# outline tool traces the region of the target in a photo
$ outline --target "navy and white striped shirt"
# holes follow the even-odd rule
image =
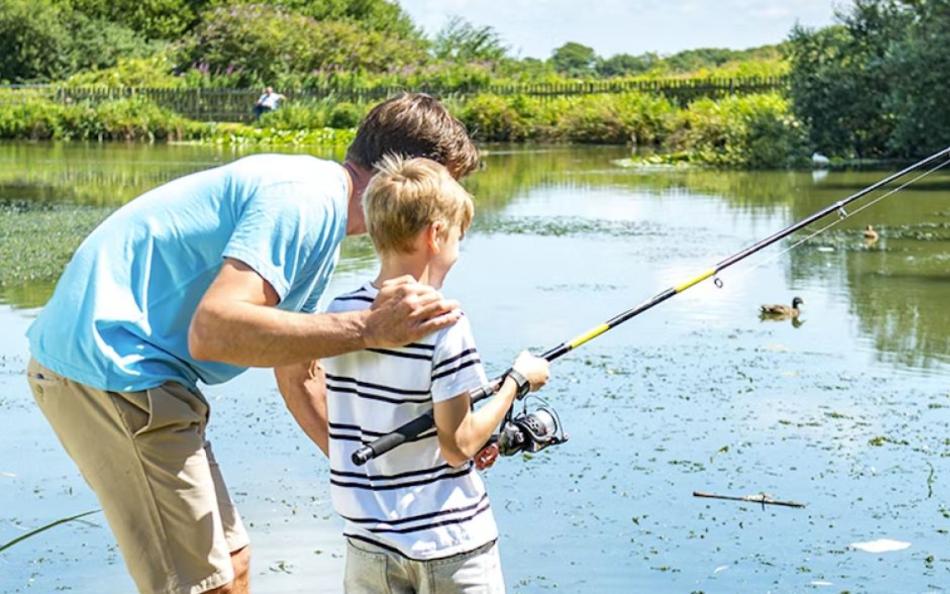
[[[409,558],[423,560],[435,559],[473,550],[497,538],[497,530],[483,482],[471,462],[459,468],[450,467],[441,454],[435,428],[428,430],[413,440],[359,467],[353,464],[350,457],[357,448],[431,410],[434,402],[445,401],[487,382],[466,316],[462,316],[459,322],[416,343],[393,349],[368,349],[323,360],[327,382],[331,492],[335,510],[346,520],[345,535],[395,550]],[[369,282],[358,290],[338,297],[327,307],[329,312],[351,311],[369,308],[378,292]]]

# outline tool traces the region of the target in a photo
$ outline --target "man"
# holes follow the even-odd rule
[[[301,155],[257,155],[169,182],[118,209],[84,241],[63,273],[54,294],[28,332],[32,356],[27,375],[37,403],[98,498],[139,591],[148,594],[246,593],[248,589],[249,540],[204,436],[209,407],[196,385],[225,382],[249,367],[274,367],[278,387],[295,419],[312,439],[326,439],[327,426],[318,359],[364,348],[405,345],[457,321],[458,305],[406,276],[386,284],[368,311],[313,314],[335,265],[343,235],[366,232],[360,198],[378,160],[391,153],[426,157],[443,163],[456,179],[474,170],[478,155],[463,127],[433,97],[417,94],[397,97],[375,107],[361,125],[342,165]]]
[[[256,102],[253,110],[256,119],[265,113],[275,110],[279,106],[279,102],[285,99],[285,96],[275,92],[272,87],[268,86]]]

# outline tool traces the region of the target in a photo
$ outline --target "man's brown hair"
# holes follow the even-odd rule
[[[445,166],[454,178],[460,179],[477,168],[479,160],[478,153],[463,124],[451,115],[437,99],[423,93],[403,93],[374,107],[361,123],[354,140],[347,151],[346,159],[372,170],[385,155],[401,155],[409,158],[420,157],[428,158]]]

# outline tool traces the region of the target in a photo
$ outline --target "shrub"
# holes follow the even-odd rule
[[[58,139],[97,140],[175,140],[183,137],[186,129],[186,120],[177,114],[161,108],[144,98],[135,97],[108,101],[95,106],[87,104],[63,105],[44,98],[33,97],[16,104],[0,105],[0,138],[40,140]]]
[[[459,116],[470,132],[475,138],[488,141],[517,141],[532,137],[532,127],[528,119],[512,105],[511,99],[487,94],[477,96],[465,103]],[[526,103],[522,100],[523,108]]]
[[[688,151],[693,161],[712,165],[730,167],[770,168],[791,166],[801,162],[805,155],[804,132],[798,120],[791,114],[788,100],[776,94],[764,94],[739,97],[728,97],[717,102],[707,98],[699,100],[690,105],[684,117],[686,129],[682,148]]]
[[[574,103],[567,111],[559,124],[562,136],[574,142],[622,144],[628,143],[653,145],[661,143],[665,139],[672,129],[676,109],[667,99],[638,93],[627,93],[619,95],[603,95],[586,97]]]
[[[327,126],[327,106],[317,102],[299,103],[288,103],[276,110],[263,114],[257,122],[257,127],[266,128],[272,128],[284,130],[296,130],[316,128],[321,128]]]
[[[329,127],[339,129],[352,128],[357,127],[364,114],[364,110],[349,102],[340,102],[333,106],[330,112],[329,119],[327,123]]]

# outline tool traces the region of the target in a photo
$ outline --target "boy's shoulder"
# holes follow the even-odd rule
[[[426,346],[448,350],[457,349],[462,350],[474,348],[474,338],[470,320],[463,310],[456,324],[437,331],[421,340]],[[327,306],[327,313],[338,313],[368,309],[374,301],[378,291],[370,282],[366,282],[358,288],[334,297]]]
[[[331,300],[327,307],[327,313],[335,313],[367,309],[371,306],[375,299],[377,291],[373,287],[371,283],[367,282],[362,285],[357,289],[338,295]]]

